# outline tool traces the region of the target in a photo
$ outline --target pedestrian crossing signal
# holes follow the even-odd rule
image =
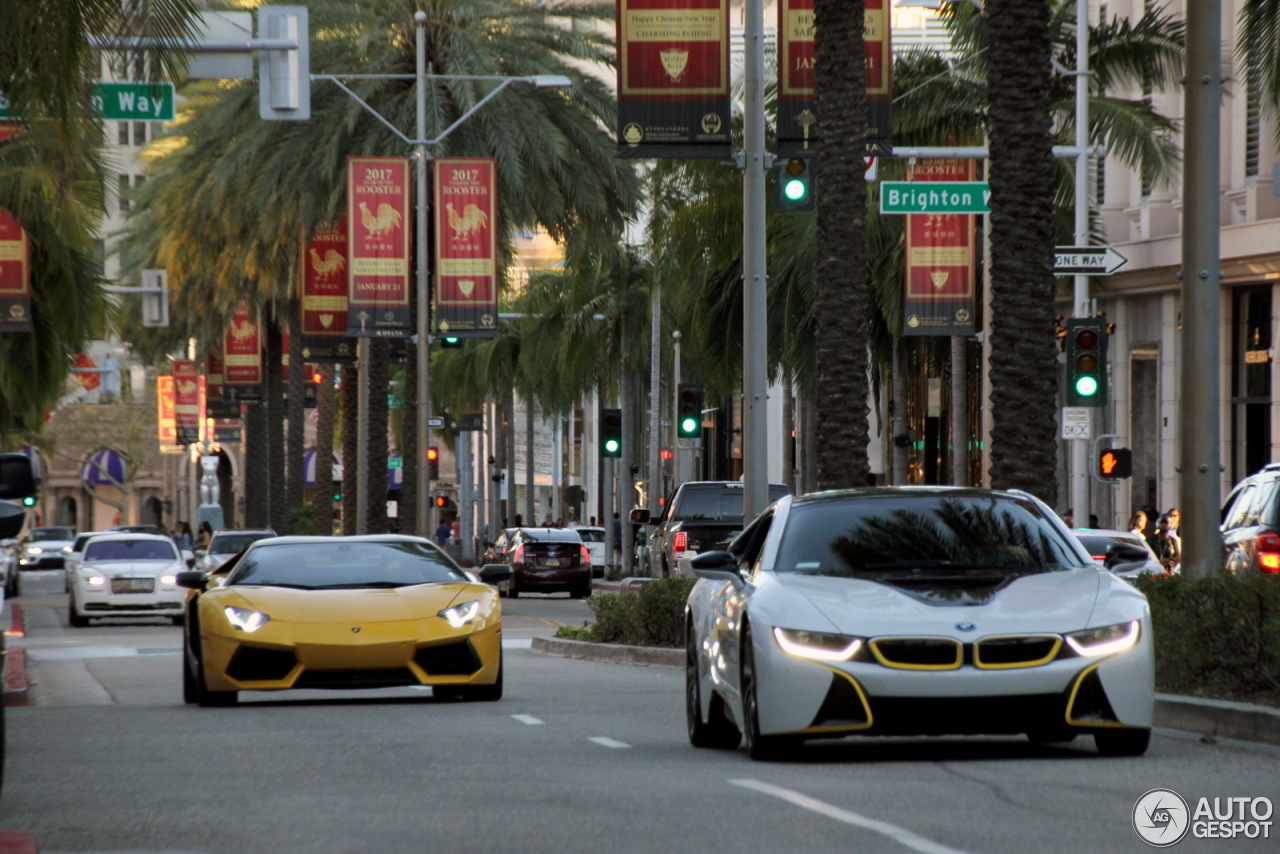
[[[1117,480],[1132,477],[1132,450],[1125,448],[1106,448],[1100,454],[1098,460],[1098,476],[1107,480]]]

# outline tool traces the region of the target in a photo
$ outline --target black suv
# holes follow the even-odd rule
[[[1224,505],[1221,528],[1226,552],[1225,565],[1228,572],[1238,575],[1258,574],[1280,576],[1280,463],[1273,463],[1266,466],[1259,472],[1242,480],[1230,493]]]

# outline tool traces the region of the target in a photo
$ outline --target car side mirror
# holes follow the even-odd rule
[[[204,572],[196,570],[190,570],[177,573],[176,578],[176,583],[182,587],[199,591],[203,591],[207,589],[208,576]]]
[[[508,579],[512,577],[513,573],[512,569],[508,566],[504,564],[488,564],[481,568],[478,574],[481,581],[487,584],[494,584]]]
[[[702,553],[688,560],[688,566],[697,577],[715,581],[728,581],[741,584],[743,580],[737,561],[728,551],[711,551]]]
[[[1105,550],[1104,565],[1107,569],[1114,569],[1117,565],[1125,563],[1144,562],[1150,557],[1146,549],[1135,545],[1120,543],[1114,543]]]
[[[635,508],[630,511],[630,519],[633,523],[640,524],[649,524],[651,520],[651,516],[650,511],[646,508]]]

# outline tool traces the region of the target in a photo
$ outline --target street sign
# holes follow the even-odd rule
[[[402,459],[399,457],[388,457],[387,462],[387,467],[390,469],[397,469],[402,468]]]
[[[118,83],[96,82],[93,87],[92,101],[104,120],[131,121],[172,121],[175,117],[174,83]]]
[[[887,181],[881,183],[881,214],[989,214],[990,186],[985,182],[958,182],[924,181],[917,182]]]
[[[1055,260],[1054,273],[1060,275],[1074,274],[1095,275],[1111,275],[1128,263],[1128,258],[1109,246],[1071,247],[1055,247]]]
[[[444,418],[441,416],[432,416],[427,419],[429,428],[444,428]]]
[[[1087,440],[1092,438],[1092,434],[1091,407],[1063,407],[1061,420],[1062,428],[1061,439],[1080,439]]]

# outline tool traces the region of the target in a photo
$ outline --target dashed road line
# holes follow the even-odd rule
[[[769,795],[844,823],[880,834],[920,854],[965,854],[962,851],[933,841],[904,828],[837,807],[795,791],[775,786],[753,779],[729,779],[728,783]]]
[[[517,721],[531,726],[544,724],[544,721],[531,715],[523,714],[514,714],[510,716]]]
[[[608,748],[617,749],[623,749],[632,747],[629,744],[606,737],[591,737],[587,740]]]

